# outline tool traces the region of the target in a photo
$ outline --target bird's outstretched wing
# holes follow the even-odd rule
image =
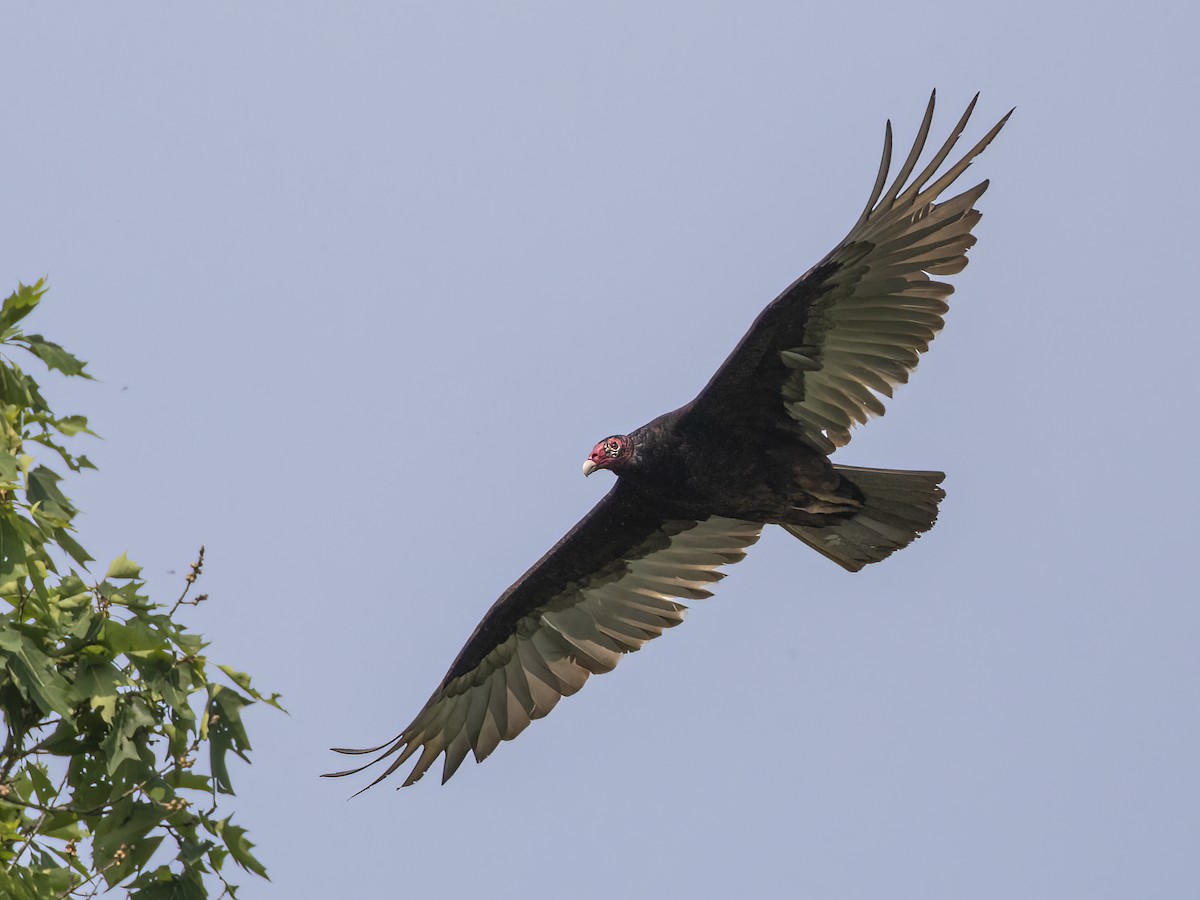
[[[619,483],[557,544],[501,597],[484,617],[423,709],[401,734],[379,747],[337,752],[379,755],[364,766],[331,775],[350,775],[389,757],[396,756],[369,788],[389,775],[415,755],[417,760],[402,786],[414,784],[443,753],[443,782],[453,775],[470,751],[481,762],[504,740],[514,739],[532,720],[545,716],[561,698],[577,692],[591,674],[611,671],[624,653],[631,652],[683,619],[685,607],[674,600],[710,597],[709,587],[723,576],[718,567],[739,561],[760,535],[762,524],[716,517],[671,519],[634,489]]]
[[[971,231],[982,215],[972,207],[989,185],[986,180],[947,200],[938,200],[1000,131],[1012,111],[941,175],[932,181],[964,130],[978,97],[974,98],[942,146],[917,176],[910,178],[923,151],[933,117],[935,93],[930,100],[914,145],[893,183],[885,190],[892,152],[891,123],[887,124],[881,166],[867,206],[843,242],[769,304],[691,406],[692,414],[753,423],[798,426],[804,439],[825,454],[849,442],[851,427],[885,411],[878,394],[891,397],[895,386],[906,381],[942,323],[953,287],[930,277],[956,274],[967,265],[966,251],[976,242]]]

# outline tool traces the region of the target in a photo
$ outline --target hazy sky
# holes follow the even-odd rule
[[[273,882],[245,879],[241,898],[444,897],[1185,898],[1200,892],[1200,607],[1196,587],[1195,267],[1196,17],[1182,5],[887,3],[459,3],[4,6],[0,85],[4,116],[0,291],[48,274],[52,292],[30,325],[89,360],[101,383],[50,388],[56,404],[88,413],[105,440],[85,448],[102,470],[68,482],[86,546],[107,559],[127,549],[166,601],[203,541],[208,604],[188,614],[218,660],[252,672],[262,688],[281,691],[291,716],[252,709],[253,766],[234,769],[238,821],[250,828]],[[888,117],[904,150],[936,85],[939,140],[977,89],[983,93],[972,138],[1016,104],[1014,119],[962,182],[991,177],[975,246],[944,330],[912,381],[836,459],[856,465],[945,469],[949,494],[934,532],[885,563],[851,576],[774,528],[689,619],[443,788],[432,777],[398,794],[385,785],[347,803],[360,782],[317,780],[341,762],[326,747],[380,743],[408,724],[488,605],[610,487],[607,474],[583,480],[579,465],[595,442],[690,400],[770,298],[841,239],[869,194]]]

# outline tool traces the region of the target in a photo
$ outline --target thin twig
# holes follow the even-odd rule
[[[56,900],[62,900],[73,895],[78,890],[91,883],[109,869],[117,865],[123,860],[114,854],[114,858],[106,865],[94,872],[87,878],[69,887],[57,896]],[[92,891],[86,896],[94,898],[99,890],[99,885],[92,885]],[[118,850],[118,855],[125,846],[123,843]]]
[[[33,806],[41,811],[41,815],[27,833],[24,842],[17,850],[8,864],[6,871],[11,872],[25,851],[32,843],[51,812],[56,811],[49,807],[37,806],[20,801],[8,799],[7,802]],[[64,772],[63,776],[55,790],[56,797],[62,792],[67,780],[68,772]]]
[[[185,578],[185,585],[179,597],[175,602],[170,611],[170,615],[174,614],[181,605],[197,605],[208,598],[207,594],[198,595],[194,600],[185,600],[191,587],[200,576],[204,561],[205,549],[202,544],[199,550],[197,560],[191,564],[189,573]]]

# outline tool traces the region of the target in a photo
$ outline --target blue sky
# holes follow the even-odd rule
[[[273,883],[246,881],[240,897],[448,896],[952,898],[1194,896],[1198,884],[1200,616],[1195,597],[1194,250],[1194,13],[1168,6],[904,4],[284,4],[4,9],[1,284],[50,276],[51,294],[31,325],[88,360],[100,383],[52,388],[56,404],[85,411],[105,440],[86,450],[102,469],[73,483],[84,542],[98,557],[130,552],[166,600],[203,542],[209,603],[190,613],[213,655],[282,693],[291,715],[252,710],[253,765],[235,770],[237,820],[250,828]],[[851,576],[781,532],[771,531],[689,619],[443,788],[431,778],[399,794],[383,786],[347,803],[353,784],[315,778],[341,763],[326,747],[378,743],[408,724],[489,604],[608,489],[578,469],[594,442],[690,400],[770,298],[839,241],[869,195],[887,117],[906,149],[932,87],[940,89],[936,139],[980,90],[975,136],[1015,105],[1012,122],[964,179],[991,177],[975,246],[944,330],[912,380],[836,459],[849,464],[946,470],[948,495],[936,530],[885,563]]]

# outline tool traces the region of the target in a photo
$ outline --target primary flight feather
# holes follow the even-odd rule
[[[941,472],[861,468],[831,464],[827,456],[850,440],[850,429],[885,411],[880,395],[888,397],[910,374],[942,324],[952,286],[932,278],[962,271],[980,213],[972,207],[989,186],[986,180],[946,200],[939,199],[1000,131],[1011,112],[939,176],[975,106],[975,98],[930,161],[914,176],[932,122],[933,95],[910,153],[888,186],[892,138],[888,122],[879,172],[866,207],[844,240],[765,308],[732,353],[693,401],[627,434],[612,435],[597,444],[583,465],[584,476],[605,468],[618,476],[616,484],[585,517],[491,606],[424,707],[399,735],[378,747],[337,752],[378,755],[365,765],[333,776],[350,775],[394,755],[372,786],[415,758],[403,786],[411,785],[443,756],[442,781],[452,776],[470,752],[479,761],[581,687],[590,675],[609,671],[626,654],[683,620],[683,600],[708,597],[721,567],[741,560],[767,524],[777,524],[844,568],[854,572],[906,546],[933,526],[943,493]]]

